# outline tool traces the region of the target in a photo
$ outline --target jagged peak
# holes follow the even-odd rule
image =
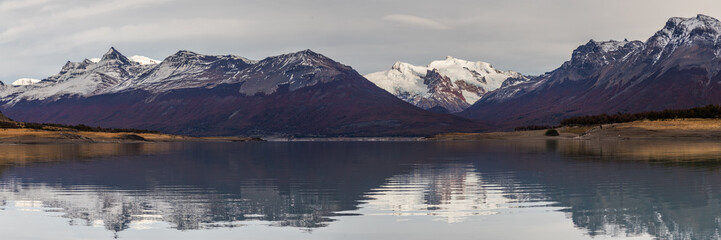
[[[613,52],[618,51],[626,47],[631,43],[636,43],[641,44],[641,41],[630,41],[626,39],[621,41],[613,40],[603,41],[599,41],[592,39],[585,45],[578,48],[583,50],[584,46],[588,50],[596,52]]]
[[[74,67],[76,63],[73,62],[68,60],[63,66],[62,68],[65,69]]]
[[[680,17],[671,17],[667,22],[667,26],[673,27],[675,25],[686,23],[686,24],[696,22],[702,22],[708,24],[718,23],[720,21],[719,20],[713,17],[707,15],[701,14],[696,15],[698,16],[688,18]]]
[[[669,19],[663,29],[659,31],[652,38],[663,36],[671,38],[686,38],[692,36],[702,35],[706,34],[718,38],[718,35],[721,34],[721,21],[715,18],[702,14],[700,14],[695,17],[687,18],[677,17],[673,17]]]
[[[130,63],[129,59],[122,54],[113,47],[112,47],[101,57],[100,62],[102,62],[116,60],[120,61],[120,62],[128,64]]]

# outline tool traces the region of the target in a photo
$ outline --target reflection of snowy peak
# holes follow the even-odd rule
[[[498,89],[502,86],[519,84],[528,80],[528,78],[519,73],[511,71],[501,71],[484,62],[473,62],[450,57],[443,60],[432,61],[427,67],[417,66],[397,61],[390,70],[368,74],[364,76],[377,85],[404,100],[422,108],[429,109],[440,106],[451,112],[461,111],[475,102],[488,92]],[[441,78],[431,74],[431,72],[439,73]],[[449,80],[444,82],[445,77]],[[446,87],[437,87],[442,85]]]

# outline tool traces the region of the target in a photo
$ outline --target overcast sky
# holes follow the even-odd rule
[[[721,19],[721,0],[605,0],[599,1],[571,0],[446,0],[442,1],[404,0],[357,0],[353,1],[333,0],[155,0],[0,0],[0,79],[7,83],[21,77],[44,78],[57,73],[67,60],[76,61],[100,56],[113,46],[126,55],[142,55],[161,60],[179,50],[183,49],[205,54],[233,54],[255,59],[306,49],[311,49],[353,67],[362,74],[388,69],[396,60],[421,65],[448,55],[464,59],[486,61],[503,70],[513,70],[528,74],[539,74],[556,68],[569,58],[573,49],[591,39],[600,40],[645,40],[663,27],[667,19],[674,16],[691,17],[700,13]]]

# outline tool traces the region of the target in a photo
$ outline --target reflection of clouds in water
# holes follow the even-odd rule
[[[475,169],[473,165],[465,164],[448,164],[441,167],[424,165],[418,166],[408,174],[394,176],[388,179],[384,185],[370,191],[366,196],[370,199],[361,205],[363,212],[372,215],[417,216],[431,216],[438,220],[450,223],[463,222],[468,217],[478,215],[490,215],[505,211],[519,203],[519,199],[530,199],[525,192],[517,191],[515,193],[503,190],[516,189],[511,181],[506,181],[500,185],[487,182]]]

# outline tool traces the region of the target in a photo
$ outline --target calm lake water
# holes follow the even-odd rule
[[[609,238],[668,239],[719,239],[721,230],[721,142],[702,142],[481,141],[477,142],[269,142],[247,143],[177,143],[54,145],[0,145],[0,233],[3,239],[380,239],[603,239]]]

